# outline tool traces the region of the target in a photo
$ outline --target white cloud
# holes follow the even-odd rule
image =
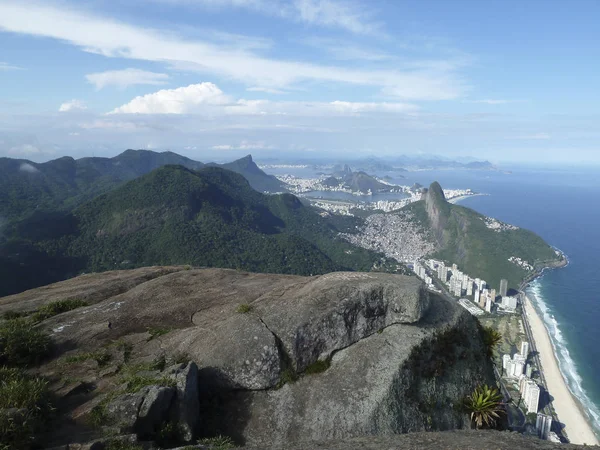
[[[58,39],[72,44],[86,51],[106,56],[168,63],[183,70],[214,74],[241,81],[251,86],[267,86],[275,90],[305,81],[314,81],[378,87],[385,93],[409,100],[445,100],[459,97],[468,89],[463,81],[443,64],[401,71],[393,69],[379,70],[358,69],[285,60],[270,59],[242,50],[234,50],[207,42],[183,39],[168,31],[146,29],[67,8],[59,8],[31,2],[23,3],[9,3],[0,1],[0,29],[12,32]],[[320,15],[312,12],[315,8],[320,11],[333,11],[334,2],[300,2],[306,17],[317,19]],[[347,20],[343,23],[353,23]],[[324,18],[328,13],[323,12]]]
[[[126,88],[133,85],[157,85],[166,84],[169,78],[169,74],[151,72],[133,68],[126,68],[128,69],[101,72],[97,73],[87,74],[86,78],[88,82],[94,85],[97,90],[112,85],[122,89]]]
[[[4,71],[19,70],[23,70],[23,68],[14,65],[8,64],[10,63],[2,62],[0,60],[0,72]]]
[[[79,110],[79,111],[87,109],[87,107],[83,101],[75,99],[73,99],[69,101],[61,104],[58,111],[61,112],[68,112],[75,111]]]
[[[238,145],[233,145],[227,144],[211,146],[213,150],[225,151],[232,150],[267,150],[276,148],[272,145],[268,145],[265,141],[257,141],[253,142],[244,140]]]
[[[404,103],[349,102],[345,101],[322,102],[272,101],[261,99],[254,100],[240,99],[236,101],[222,92],[214,83],[204,82],[174,89],[166,89],[142,96],[138,96],[128,103],[113,110],[109,114],[203,114],[213,116],[224,115],[295,116],[352,115],[363,113],[405,113],[412,112],[418,109],[415,105]]]
[[[185,5],[199,5],[214,9],[235,8],[241,8],[272,16],[280,17],[306,24],[335,28],[358,34],[373,35],[383,35],[381,24],[373,20],[374,13],[359,1],[323,0],[153,0],[162,3]]]
[[[295,8],[301,20],[308,23],[339,28],[358,34],[377,34],[381,33],[381,25],[369,20],[365,20],[371,15],[368,10],[362,7],[356,2],[345,2],[330,0],[295,0],[294,3]]]
[[[29,163],[22,163],[19,168],[19,171],[30,173],[37,173],[40,171]]]
[[[80,133],[78,132],[71,132],[70,131],[69,136],[80,136]]]
[[[158,91],[154,93],[136,97],[130,102],[122,106],[117,108],[110,113],[114,114],[185,114],[194,112],[194,110],[203,105],[221,105],[230,101],[217,86],[209,82],[204,82],[174,89],[167,89]]]

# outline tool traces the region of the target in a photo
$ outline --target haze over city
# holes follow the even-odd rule
[[[127,148],[169,149],[191,157],[230,160],[240,155],[305,157],[431,153],[449,157],[471,156],[496,162],[513,161],[597,162],[599,79],[598,21],[600,6],[596,1],[561,2],[521,1],[484,2],[462,1],[343,2],[338,0],[165,0],[113,2],[95,0],[19,2],[0,0],[0,155],[42,161],[62,156],[113,156]]]

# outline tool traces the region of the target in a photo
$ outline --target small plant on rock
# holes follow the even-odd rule
[[[502,340],[502,335],[497,330],[493,328],[488,326],[488,327],[481,327],[483,341],[486,347],[486,353],[489,358],[493,358],[494,352]]]
[[[501,401],[502,397],[496,388],[484,384],[476,387],[472,394],[465,399],[464,405],[477,429],[481,428],[485,424],[486,427],[492,427],[496,424],[496,420],[505,412]]]
[[[34,326],[30,320],[21,318],[6,321],[0,324],[0,364],[6,364],[12,366],[29,366],[37,363],[49,353],[51,343],[48,336],[43,332]]]
[[[224,436],[218,436],[216,437],[199,439],[196,443],[200,445],[207,446],[213,450],[228,450],[232,449],[236,447],[235,443],[233,442],[231,438]]]
[[[239,313],[243,314],[248,313],[252,310],[252,306],[248,304],[241,304],[237,307],[236,312]]]
[[[150,337],[146,340],[150,341],[154,339],[164,335],[172,331],[172,328],[164,327],[149,327],[148,326],[147,331],[150,335]]]
[[[328,360],[317,360],[311,364],[305,369],[304,374],[308,375],[321,373],[327,370],[330,366],[330,361]]]
[[[80,307],[89,306],[85,301],[77,299],[67,299],[49,303],[39,308],[37,312],[32,315],[32,319],[36,322],[40,322],[46,319],[57,315],[62,313],[67,312]]]
[[[0,447],[9,449],[28,448],[34,443],[35,437],[51,416],[53,409],[50,402],[51,398],[46,381],[38,377],[29,376],[20,369],[0,367]]]

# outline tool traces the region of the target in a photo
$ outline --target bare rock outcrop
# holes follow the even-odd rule
[[[143,439],[154,434],[162,422],[176,424],[179,442],[189,442],[198,436],[228,435],[241,444],[287,447],[298,441],[469,427],[469,418],[456,406],[479,382],[491,382],[493,374],[475,320],[463,309],[430,292],[414,277],[377,273],[335,273],[312,277],[260,274],[220,269],[195,269],[173,268],[152,268],[110,273],[102,284],[102,274],[87,276],[102,294],[95,294],[89,283],[76,279],[0,299],[0,311],[19,310],[25,300],[29,311],[63,298],[88,298],[88,305],[48,318],[38,325],[52,336],[56,353],[39,370],[53,379],[56,392],[64,392],[66,414],[74,423],[89,423],[87,418],[105,404],[109,414],[120,414],[123,432],[134,432]],[[85,382],[86,390],[76,395],[68,395],[75,376]],[[110,283],[120,283],[113,291]]]

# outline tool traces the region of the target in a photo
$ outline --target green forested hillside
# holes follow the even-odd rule
[[[195,171],[179,166],[166,166],[129,182],[74,209],[72,213],[58,212],[39,212],[25,220],[14,223],[6,229],[4,245],[0,246],[0,263],[4,269],[0,289],[2,295],[70,276],[82,271],[96,271],[160,264],[188,264],[198,266],[228,267],[254,271],[309,275],[339,270],[370,270],[381,256],[337,239],[337,229],[312,209],[304,206],[291,194],[265,195],[253,190],[242,176],[220,168],[210,167]],[[15,284],[8,279],[26,275]],[[45,221],[54,225],[47,228],[41,226]]]
[[[445,200],[440,185],[434,182],[427,193],[425,200],[419,201],[407,206],[405,210],[410,211],[414,219],[431,231],[431,238],[438,244],[438,250],[430,256],[451,263],[456,263],[462,271],[472,276],[484,279],[493,287],[498,288],[501,278],[508,279],[510,287],[517,288],[522,280],[530,273],[519,266],[509,261],[509,257],[518,257],[537,267],[558,263],[561,259],[544,240],[533,232],[521,228],[515,229],[506,228],[500,231],[486,227],[485,217],[471,209],[449,203]]]
[[[190,159],[172,152],[159,153],[146,150],[127,150],[113,158],[95,157],[87,157],[76,160],[70,157],[65,157],[43,163],[0,157],[0,222],[23,219],[36,211],[70,210],[83,203],[126,182],[166,165],[179,165],[195,170],[202,168],[205,164]],[[284,184],[272,176],[268,175],[258,168],[249,155],[239,160],[224,165],[210,164],[216,167],[223,167],[238,173],[245,177],[253,188],[261,192],[286,192]]]

